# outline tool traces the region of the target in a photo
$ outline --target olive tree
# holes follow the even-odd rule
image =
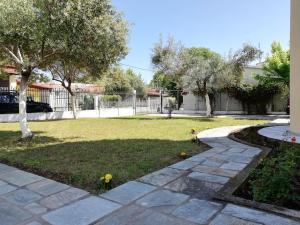
[[[78,70],[83,71],[92,76],[97,76],[111,64],[115,62],[125,54],[126,50],[126,46],[124,40],[127,30],[121,17],[114,9],[108,0],[68,0],[64,1],[56,0],[0,0],[0,57],[5,59],[19,70],[21,77],[19,104],[19,117],[22,134],[22,138],[33,137],[27,123],[26,106],[27,97],[26,92],[29,80],[38,69],[44,69],[49,68],[53,65],[67,65],[70,71]],[[80,73],[67,72],[65,82],[73,82]]]
[[[179,42],[174,41],[172,38],[164,45],[161,40],[153,49],[152,62],[157,69],[167,75],[175,78],[177,82],[189,87],[205,98],[206,108],[206,114],[209,118],[212,114],[212,110],[210,96],[211,91],[221,91],[229,85],[240,82],[244,69],[246,65],[260,56],[260,51],[250,45],[244,45],[243,48],[226,58],[206,48],[186,48]]]
[[[76,118],[76,97],[71,84],[78,80],[94,80],[98,79],[108,70],[110,66],[114,64],[127,55],[127,36],[128,32],[127,23],[123,20],[121,15],[110,5],[110,1],[106,0],[88,0],[74,1],[68,0],[62,4],[58,1],[56,5],[54,20],[57,25],[55,29],[63,31],[63,39],[58,31],[54,33],[57,35],[58,44],[64,49],[58,55],[58,60],[48,67],[51,72],[53,80],[58,81],[67,90],[71,97],[72,109],[74,118]]]
[[[21,82],[19,96],[19,120],[22,133],[22,138],[27,138],[32,137],[32,133],[29,128],[27,123],[26,106],[27,97],[26,94],[29,80],[36,69],[43,66],[52,61],[58,51],[60,46],[56,46],[50,35],[53,31],[51,21],[46,8],[45,9],[41,3],[47,1],[29,0],[0,0],[0,49],[1,47],[0,57],[6,60],[10,64],[15,65],[21,76]]]

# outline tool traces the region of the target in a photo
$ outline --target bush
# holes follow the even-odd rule
[[[300,149],[299,145],[293,144],[285,144],[280,146],[278,152],[275,156],[270,159],[265,159],[261,166],[261,168],[254,171],[250,178],[250,183],[253,196],[254,200],[269,203],[273,203],[282,205],[286,205],[291,203],[292,201],[295,205],[299,205],[300,197],[299,183],[300,179],[299,169],[300,163]]]
[[[108,102],[117,102],[121,100],[121,96],[119,95],[106,95],[101,98],[102,101],[107,103]]]

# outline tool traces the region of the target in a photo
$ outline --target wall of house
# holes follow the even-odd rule
[[[220,93],[215,96],[215,102],[214,109],[215,107],[215,112],[219,113],[238,114],[245,113],[243,109],[242,103],[233,97],[231,97],[226,93]],[[189,93],[183,96],[183,103],[180,110],[186,111],[203,112],[206,110],[205,100],[203,97],[195,96],[191,90]],[[280,95],[276,95],[270,100],[270,104],[268,108],[268,113],[285,113],[288,100],[287,97]],[[261,65],[257,66],[250,66],[245,69],[243,76],[242,83],[253,85],[258,84],[258,82],[255,78],[256,75],[263,75],[264,72]]]

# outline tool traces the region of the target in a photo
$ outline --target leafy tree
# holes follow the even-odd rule
[[[196,91],[197,94],[205,97],[206,107],[206,116],[210,117],[212,112],[210,96],[209,95],[212,91],[217,79],[218,75],[221,73],[225,63],[220,55],[205,48],[191,48],[185,50],[183,58],[184,62],[184,67],[186,68],[186,72],[183,78],[185,84]]]
[[[289,50],[287,50],[283,49],[279,42],[273,42],[272,45],[272,55],[266,58],[264,69],[265,72],[264,75],[257,75],[257,79],[264,84],[270,86],[278,86],[282,88],[287,88],[289,87],[290,77],[290,54]]]
[[[244,68],[248,63],[254,60],[260,55],[260,51],[250,45],[246,45],[241,49],[237,51],[226,59],[222,57],[218,54],[206,48],[186,48],[179,42],[175,42],[171,37],[165,45],[161,41],[153,48],[152,62],[157,70],[170,77],[178,84],[182,86],[184,84],[195,90],[197,94],[205,97],[207,116],[211,116],[212,114],[211,99],[213,95],[214,91],[219,91],[232,85],[240,82]]]
[[[183,101],[183,96],[181,95],[182,89],[177,83],[172,76],[166,76],[163,72],[159,71],[155,73],[149,85],[150,87],[157,88],[160,90],[167,91],[169,95],[175,98],[177,105],[178,108],[176,109],[179,109]]]
[[[76,95],[72,87],[72,83],[78,80],[95,79],[99,79],[103,73],[107,71],[111,65],[123,58],[127,53],[126,40],[127,42],[127,24],[122,19],[121,15],[115,11],[107,0],[95,0],[73,1],[69,0],[61,4],[59,0],[52,6],[56,14],[54,23],[58,24],[55,29],[65,31],[63,38],[61,40],[59,33],[56,33],[59,44],[65,50],[58,54],[59,60],[48,67],[52,73],[53,80],[60,82],[64,88],[68,91],[71,97],[73,115],[76,119]]]
[[[106,73],[102,81],[103,84],[104,82],[105,89],[105,93],[111,95],[118,94],[122,96],[125,96],[132,93],[133,90],[136,90],[138,95],[144,96],[146,92],[145,91],[145,85],[141,77],[141,75],[139,75],[133,72],[133,70],[129,69],[125,71],[121,68],[119,67],[115,67]]]
[[[130,86],[136,91],[139,96],[145,96],[146,94],[145,88],[145,84],[140,74],[136,74],[132,69],[128,69],[126,72],[126,77],[128,78]]]
[[[29,80],[36,69],[44,66],[52,61],[55,57],[56,53],[60,50],[60,46],[56,45],[50,34],[54,32],[53,25],[51,22],[51,10],[45,7],[45,6],[54,1],[30,0],[0,0],[0,49],[1,47],[0,57],[5,59],[10,64],[16,66],[21,76],[20,94],[19,101],[19,116],[20,126],[22,133],[22,138],[28,138],[32,137],[32,133],[29,128],[27,123],[26,106],[27,97],[26,92]],[[47,2],[48,4],[41,4]]]

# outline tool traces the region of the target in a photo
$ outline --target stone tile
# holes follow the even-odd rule
[[[205,173],[197,172],[193,172],[187,176],[189,177],[189,178],[198,180],[207,182],[214,183],[224,184],[228,182],[230,178],[221,176]]]
[[[139,182],[133,181],[126,183],[107,192],[99,196],[121,203],[122,204],[127,204],[134,201],[139,198],[145,195],[154,190],[157,187]]]
[[[190,161],[191,161],[195,162],[200,163],[206,160],[208,158],[204,156],[201,155],[201,154],[197,154],[199,155],[196,155],[185,160]]]
[[[40,204],[50,209],[54,209],[60,207],[73,201],[83,197],[89,194],[89,193],[80,189],[75,188],[71,188],[58,193],[57,193],[45,198],[40,201]]]
[[[40,214],[45,213],[47,212],[47,208],[44,207],[37,203],[32,203],[27,205],[23,208],[29,211],[34,214]]]
[[[121,207],[120,205],[107,200],[93,196],[82,200],[75,202],[70,205],[60,208],[44,215],[42,218],[48,222],[53,225],[88,225],[92,223],[114,211]]]
[[[208,159],[201,163],[201,165],[209,167],[217,168],[221,166],[222,164],[226,163],[226,161],[217,159],[211,159],[213,158],[209,159]]]
[[[242,153],[244,156],[253,157],[259,154],[260,154],[261,150],[256,148],[251,148],[249,149],[248,149]]]
[[[174,216],[188,220],[195,223],[201,224],[205,224],[223,207],[221,206],[223,205],[203,200],[193,199],[187,203],[181,206],[171,213],[174,215]]]
[[[10,185],[6,184],[7,185],[1,185],[0,188],[0,195],[3,195],[8,193],[17,189],[15,186]]]
[[[215,218],[213,219],[211,223],[208,224],[211,225],[261,225],[263,224],[248,221],[244,220],[234,217],[226,215],[220,214]]]
[[[0,179],[1,179],[9,183],[19,186],[24,186],[38,181],[43,179],[45,178],[36,175],[19,170],[13,170],[13,171],[6,173],[0,175]]]
[[[32,222],[25,224],[28,225],[42,225],[42,224],[36,221],[32,221]]]
[[[5,173],[10,172],[14,170],[18,170],[16,168],[12,167],[9,166],[4,164],[0,163],[0,175]]]
[[[247,165],[247,164],[242,163],[230,162],[228,163],[227,163],[221,166],[220,168],[223,169],[233,170],[240,171],[244,169]]]
[[[25,187],[40,194],[46,196],[54,194],[61,191],[69,188],[69,186],[52,180],[46,179],[45,179],[32,184],[31,184]]]
[[[147,195],[141,199],[136,202],[136,204],[138,204],[148,208],[153,208],[159,210],[160,212],[164,212],[167,213],[185,201],[189,198],[189,196],[184,194],[179,193],[175,193],[167,190],[161,190],[154,192]]]
[[[178,178],[184,174],[186,172],[184,171],[171,168],[165,168],[160,170],[145,176],[139,179],[140,181],[154,185],[159,186],[163,186],[168,183]]]
[[[200,163],[192,161],[186,160],[179,162],[168,167],[177,169],[182,170],[188,170],[194,167]]]
[[[23,210],[6,202],[0,202],[0,224],[3,225],[15,225],[21,223],[30,218],[31,218],[31,215]]]
[[[276,215],[253,209],[243,207],[235,205],[229,204],[222,210],[222,213],[228,215],[240,218],[267,225],[300,225],[300,222],[293,221],[293,220],[281,217]]]
[[[228,147],[215,147],[211,149],[208,151],[211,153],[221,153],[228,150]]]
[[[144,208],[139,206],[132,205],[130,206],[122,209],[110,215],[102,221],[101,222],[94,224],[97,225],[193,225],[193,224],[187,221],[168,216],[155,211]]]
[[[235,177],[238,173],[237,171],[221,169],[222,168],[214,168],[200,165],[195,167],[192,170],[196,172],[199,172],[212,174],[222,176],[231,177],[229,178]]]
[[[30,203],[38,200],[41,199],[42,196],[41,196],[38,194],[28,190],[24,189],[20,189],[15,191],[14,191],[7,194],[2,197],[8,201],[18,205],[26,205]]]
[[[187,177],[182,177],[165,186],[165,189],[166,188],[173,191],[183,193],[190,196],[190,197],[209,200],[213,198],[215,196],[216,192],[220,190],[223,186],[223,185],[216,183],[211,183],[194,179],[191,179]]]
[[[250,163],[253,159],[254,158],[242,155],[242,153],[237,153],[239,154],[231,154],[226,156],[228,161],[236,162],[241,163],[246,163],[246,164]]]
[[[246,148],[236,147],[234,147],[229,149],[225,152],[231,154],[240,153],[246,150]]]

